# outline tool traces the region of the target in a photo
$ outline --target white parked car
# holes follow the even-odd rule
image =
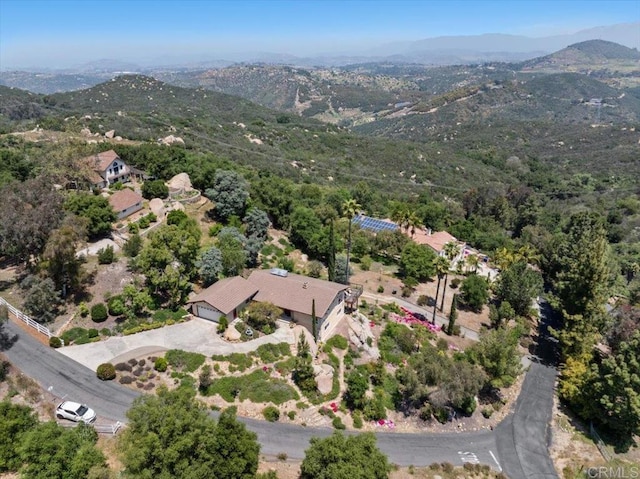
[[[94,410],[83,404],[70,401],[64,401],[57,406],[56,411],[56,417],[59,419],[67,419],[76,422],[83,422],[88,424],[94,422],[96,419],[96,414]]]

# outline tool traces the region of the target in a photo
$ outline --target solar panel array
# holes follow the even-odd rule
[[[359,226],[363,229],[371,231],[375,233],[386,230],[392,231],[398,229],[398,226],[394,223],[387,221],[369,217],[364,215],[358,215],[353,218],[352,223]]]

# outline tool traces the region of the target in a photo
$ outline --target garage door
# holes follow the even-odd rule
[[[221,312],[213,308],[198,304],[197,309],[196,315],[199,317],[217,322],[218,322],[222,314]]]

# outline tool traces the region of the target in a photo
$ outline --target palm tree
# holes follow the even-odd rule
[[[408,232],[410,228],[411,234],[412,239],[415,234],[416,229],[422,226],[422,222],[417,214],[413,211],[407,211],[407,215],[405,219],[407,232]]]
[[[443,250],[447,259],[449,260],[449,266],[445,274],[445,278],[443,291],[440,308],[441,312],[443,312],[448,276],[448,271],[452,268],[453,264],[453,260],[457,257],[460,251],[460,246],[456,242],[450,241],[444,245]]]
[[[435,325],[435,319],[437,307],[439,293],[441,281],[442,277],[446,275],[450,265],[449,261],[444,256],[438,256],[434,261],[436,272],[438,279],[437,287],[436,296],[434,304],[433,317],[433,322]]]
[[[541,261],[541,256],[535,247],[527,243],[522,246],[518,249],[517,254],[518,258],[523,260],[530,264],[536,265]]]
[[[473,268],[473,273],[477,273],[477,271],[480,261],[478,255],[474,254],[469,254],[466,259],[466,263],[468,266]]]
[[[503,247],[497,250],[495,254],[494,261],[498,267],[502,270],[506,269],[512,264],[516,261],[514,253],[506,248]]]
[[[346,268],[345,276],[347,285],[349,282],[350,252],[351,244],[352,220],[361,207],[355,199],[350,199],[345,201],[342,205],[342,211],[344,216],[348,218],[349,221],[348,230],[347,253]]]

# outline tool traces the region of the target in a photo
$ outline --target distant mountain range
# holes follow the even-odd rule
[[[178,57],[158,55],[153,58],[135,63],[111,59],[102,59],[64,69],[43,69],[36,66],[22,70],[33,73],[99,75],[114,73],[147,73],[160,69],[186,70],[220,68],[239,63],[250,63],[283,64],[300,67],[331,67],[374,62],[415,63],[426,65],[447,65],[495,62],[518,62],[542,56],[564,48],[572,44],[595,39],[609,41],[631,48],[640,49],[640,22],[597,27],[579,31],[572,34],[549,36],[536,38],[524,36],[493,33],[463,36],[443,36],[405,42],[398,42],[379,45],[366,51],[343,53],[322,53],[306,57],[270,52],[248,52],[219,58],[203,55]],[[10,71],[1,66],[0,71]]]
[[[515,175],[534,185],[549,184],[558,171],[569,176],[586,172],[637,183],[640,170],[637,153],[640,118],[640,64],[637,50],[598,39],[572,45],[555,53],[524,62],[442,66],[438,67],[388,62],[360,64],[337,68],[306,68],[281,65],[236,65],[225,68],[187,71],[157,70],[154,75],[126,74],[82,90],[42,95],[0,85],[0,131],[52,129],[98,142],[110,129],[129,140],[155,143],[171,134],[183,138],[188,150],[205,151],[237,163],[282,174],[311,175],[315,180],[330,182],[339,177],[344,181],[365,176],[370,181],[386,181],[386,177],[410,186],[426,185],[435,180],[441,185],[453,188],[498,181],[508,185]],[[30,74],[26,79],[46,80],[46,76]],[[82,135],[88,130],[99,137]]]

